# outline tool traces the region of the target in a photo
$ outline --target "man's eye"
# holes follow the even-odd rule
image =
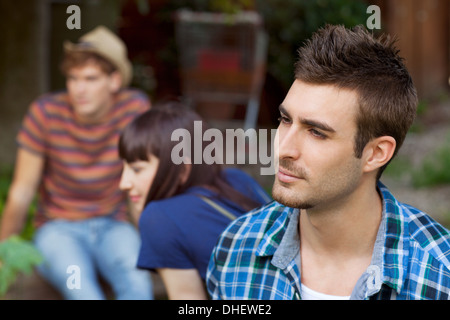
[[[278,119],[279,122],[282,123],[290,123],[290,122],[289,118],[288,118],[284,116],[280,116]]]
[[[315,137],[322,139],[324,139],[328,137],[319,131],[315,129],[310,129],[311,134]]]

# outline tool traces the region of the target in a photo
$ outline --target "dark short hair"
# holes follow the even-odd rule
[[[412,80],[395,45],[396,40],[386,35],[382,35],[377,38],[362,26],[357,26],[350,29],[337,25],[327,25],[317,31],[305,45],[298,50],[298,60],[295,65],[295,78],[308,83],[317,84],[328,84],[343,88],[354,90],[358,93],[359,110],[356,121],[357,131],[355,138],[355,156],[360,158],[364,148],[369,141],[380,136],[392,136],[396,141],[395,156],[402,144],[409,129],[415,118],[418,99],[416,90]],[[378,171],[378,179],[387,165],[387,164]]]

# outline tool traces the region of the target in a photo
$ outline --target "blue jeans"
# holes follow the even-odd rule
[[[153,289],[149,271],[137,269],[136,265],[140,244],[140,240],[138,232],[130,223],[117,221],[109,217],[97,217],[80,221],[54,220],[46,223],[37,230],[34,239],[35,245],[44,257],[44,262],[38,266],[38,272],[60,292],[65,299],[78,299],[89,300],[106,299],[98,280],[98,273],[110,285],[114,292],[116,299],[136,300],[141,299],[153,299]]]

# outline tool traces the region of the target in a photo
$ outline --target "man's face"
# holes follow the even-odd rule
[[[362,160],[355,157],[354,152],[354,140],[356,132],[357,92],[326,85],[314,85],[295,80],[280,108],[281,117],[277,133],[279,142],[275,147],[275,155],[279,162],[279,169],[275,179],[272,193],[275,200],[290,207],[305,209],[315,208],[319,209],[334,208],[341,201],[345,201],[360,184],[362,173]]]
[[[110,75],[104,72],[99,66],[92,62],[82,66],[70,69],[67,75],[66,84],[71,102],[78,119],[87,122],[96,122],[101,121],[103,116],[108,112],[113,103],[113,98],[114,94],[120,87],[120,77],[116,71]]]

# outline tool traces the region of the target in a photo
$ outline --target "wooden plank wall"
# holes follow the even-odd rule
[[[398,44],[402,55],[406,60],[406,64],[412,76],[419,93],[420,98],[425,99],[435,98],[449,92],[450,58],[449,48],[450,44],[450,0],[380,0],[375,2],[380,6],[382,19],[382,29],[388,33],[397,35],[399,39]]]

